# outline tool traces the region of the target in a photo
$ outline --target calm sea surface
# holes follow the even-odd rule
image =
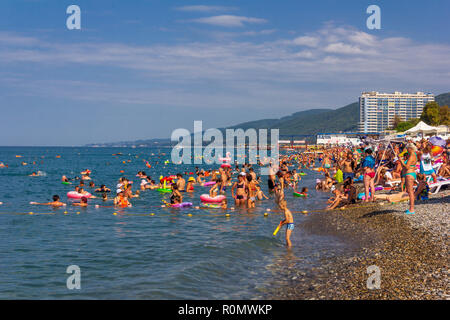
[[[0,169],[0,236],[0,298],[5,299],[189,299],[251,299],[263,295],[268,287],[280,285],[287,279],[280,278],[280,268],[306,268],[316,265],[320,258],[339,254],[346,246],[335,238],[302,234],[298,226],[307,218],[301,214],[294,214],[296,228],[293,233],[293,250],[289,253],[284,246],[284,229],[275,237],[271,235],[282,215],[273,213],[264,218],[267,208],[276,209],[272,198],[259,202],[254,210],[250,211],[184,208],[176,209],[161,208],[163,198],[169,198],[154,191],[144,191],[140,198],[132,200],[133,208],[113,209],[111,201],[104,203],[99,199],[89,201],[90,206],[83,209],[71,206],[66,194],[74,186],[60,184],[61,176],[75,177],[86,168],[92,170],[92,178],[96,185],[105,184],[114,191],[119,177],[124,176],[135,181],[135,191],[140,181],[135,174],[143,169],[156,181],[160,176],[194,171],[195,165],[163,165],[164,160],[170,159],[170,149],[124,148],[1,147],[0,160],[10,167]],[[310,198],[293,198],[291,191],[285,192],[289,208],[294,211],[316,210],[324,207],[328,195],[314,190],[314,182],[318,175],[310,170],[299,186],[309,186]],[[66,270],[69,265],[78,265],[81,270],[81,290],[69,290],[66,286],[67,275]],[[29,201],[48,202],[53,194],[58,194],[69,206],[59,209],[30,205]],[[208,188],[196,186],[194,194],[185,194],[185,200],[200,205],[199,195],[208,192]],[[40,170],[45,176],[33,177],[27,176]],[[263,190],[267,194],[266,178],[262,177]],[[143,160],[148,160],[153,168],[147,169]],[[230,206],[232,201],[229,187],[227,191]],[[95,204],[109,206],[95,208]],[[212,166],[198,165],[206,169]],[[121,156],[111,155],[121,152]]]

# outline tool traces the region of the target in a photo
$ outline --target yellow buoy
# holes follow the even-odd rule
[[[77,215],[81,213],[80,212],[76,212]]]
[[[68,212],[66,211],[64,211],[64,214],[68,214]]]
[[[226,217],[230,217],[230,214],[226,214]]]
[[[265,211],[264,216],[267,217],[268,215],[267,211],[266,213]]]
[[[151,217],[152,216],[156,215],[154,213],[150,213]]]
[[[114,211],[113,215],[117,215],[116,211],[115,213]]]
[[[31,215],[35,214],[33,212],[29,212],[30,216]]]
[[[307,214],[309,212],[307,210],[303,210],[302,212],[303,214]]]
[[[191,217],[193,215],[189,213],[188,216]]]

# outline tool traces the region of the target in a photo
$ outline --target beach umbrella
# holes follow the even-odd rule
[[[442,139],[443,138],[436,136],[434,136],[429,139],[430,143],[435,146],[439,146],[443,148],[447,147],[446,146],[446,140]]]
[[[443,147],[440,146],[436,146],[436,145],[432,147],[431,153],[433,157],[437,157],[439,155],[443,152]]]

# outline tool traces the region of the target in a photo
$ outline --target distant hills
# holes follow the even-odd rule
[[[435,97],[435,101],[441,106],[448,105],[446,106],[450,106],[450,92],[442,94],[441,94]]]
[[[350,132],[356,132],[360,114],[358,101],[337,109],[313,109],[302,111],[277,119],[265,119],[246,122],[220,129],[236,129],[240,128],[245,130],[250,128],[259,129],[280,129],[280,135],[315,135],[319,133]],[[91,144],[86,146],[111,147],[115,146],[120,147],[129,147],[133,146],[140,147],[156,146],[171,145],[170,139],[151,139],[147,140],[142,140],[113,143]],[[450,105],[450,92],[435,96],[436,101],[441,105]]]
[[[314,109],[298,112],[288,116],[277,119],[266,119],[238,124],[228,128],[235,129],[239,128],[246,129],[250,128],[261,129],[265,128],[270,129],[280,129],[280,135],[314,135],[322,132],[348,132],[356,130],[359,119],[359,104],[356,102],[338,109]]]

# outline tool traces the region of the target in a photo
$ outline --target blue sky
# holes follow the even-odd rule
[[[0,8],[0,145],[80,145],[88,143],[169,137],[174,128],[193,128],[193,120],[203,120],[205,127],[221,127],[241,122],[271,117],[279,117],[310,108],[337,108],[357,100],[359,93],[367,90],[441,93],[450,91],[450,41],[449,1],[365,1],[361,0],[273,1],[202,1],[22,0],[1,0]],[[375,3],[381,7],[381,30],[369,30],[366,26],[366,7]],[[66,7],[76,3],[81,9],[81,30],[67,30],[66,25]]]

